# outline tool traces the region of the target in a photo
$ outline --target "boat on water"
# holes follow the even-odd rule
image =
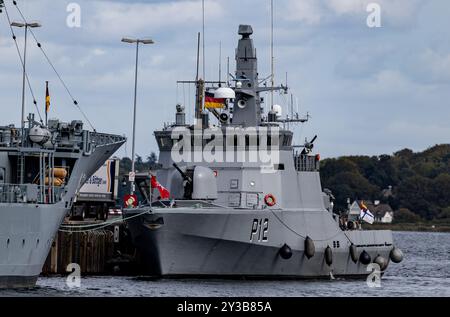
[[[305,123],[308,119],[295,116],[283,118],[278,107],[271,104],[268,112],[264,113],[262,93],[288,89],[286,86],[262,85],[258,72],[258,61],[252,37],[253,30],[250,25],[240,25],[238,46],[236,52],[236,71],[231,85],[215,85],[197,78],[195,82],[197,88],[196,105],[196,123],[187,124],[183,105],[177,105],[175,122],[154,133],[160,150],[159,168],[149,173],[136,175],[136,180],[142,199],[137,205],[135,196],[123,211],[132,235],[133,244],[140,250],[150,275],[169,277],[191,276],[200,277],[315,278],[345,277],[367,277],[376,268],[382,274],[391,262],[400,262],[403,258],[401,251],[395,247],[391,231],[385,230],[373,231],[361,229],[358,223],[347,221],[333,211],[333,194],[322,189],[320,178],[320,156],[313,153],[313,140],[300,146],[293,145],[294,133],[289,128],[290,124]]]
[[[13,125],[0,127],[0,288],[21,288],[34,286],[42,269],[56,234],[65,217],[71,209],[77,191],[92,174],[125,142],[125,137],[84,130],[82,121],[74,121],[67,123],[56,120],[49,120],[48,125],[44,126],[33,120],[33,115],[29,115],[28,127],[22,131]]]
[[[23,110],[25,103],[23,94],[22,123],[19,127],[5,122],[0,125],[0,288],[26,288],[35,286],[55,237],[62,222],[72,207],[77,191],[104,162],[114,154],[126,140],[123,136],[102,133],[86,130],[82,121],[76,120],[65,122],[56,119],[38,120],[32,112],[25,119]],[[22,65],[24,70],[23,91],[24,93],[26,76],[24,60],[21,55]],[[10,111],[11,105],[2,103],[2,111]],[[0,1],[0,9],[5,9],[3,1]],[[13,32],[13,40],[17,39]]]

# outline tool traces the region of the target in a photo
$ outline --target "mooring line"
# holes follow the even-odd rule
[[[60,232],[72,233],[75,232],[84,232],[95,231],[109,226],[115,223],[126,221],[130,219],[136,218],[145,214],[149,214],[152,212],[150,211],[146,211],[136,215],[128,217],[124,220],[123,218],[103,223],[104,224],[96,224],[77,226],[79,225],[61,225],[61,228],[75,228],[73,229],[82,228],[89,228],[91,229],[81,230],[71,230],[59,229]]]
[[[279,222],[290,231],[296,235],[304,239],[307,237],[300,234],[289,226],[282,220],[278,217],[272,209],[269,209]],[[334,238],[340,234],[343,233],[347,239],[350,243],[353,243],[344,231],[339,231],[333,236],[329,238],[325,239],[312,239],[313,241],[320,242],[326,241],[330,240]]]

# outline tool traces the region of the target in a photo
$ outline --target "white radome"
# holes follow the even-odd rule
[[[235,93],[233,89],[226,87],[221,87],[217,89],[216,88],[214,95],[215,98],[224,99],[235,99]]]
[[[281,117],[282,115],[282,107],[280,105],[276,104],[274,105],[273,105],[272,109],[276,114],[277,117]]]

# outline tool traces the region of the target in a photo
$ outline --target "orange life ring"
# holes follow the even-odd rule
[[[270,207],[274,206],[276,203],[276,199],[274,195],[272,194],[267,194],[264,198],[265,203]]]

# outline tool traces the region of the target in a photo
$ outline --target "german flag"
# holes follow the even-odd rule
[[[45,104],[46,108],[45,109],[47,114],[49,112],[50,106],[50,98],[48,86],[48,80],[46,83],[46,93]]]
[[[225,104],[225,99],[214,98],[214,94],[212,93],[206,92],[205,97],[205,108],[209,109],[213,109],[224,108]]]

